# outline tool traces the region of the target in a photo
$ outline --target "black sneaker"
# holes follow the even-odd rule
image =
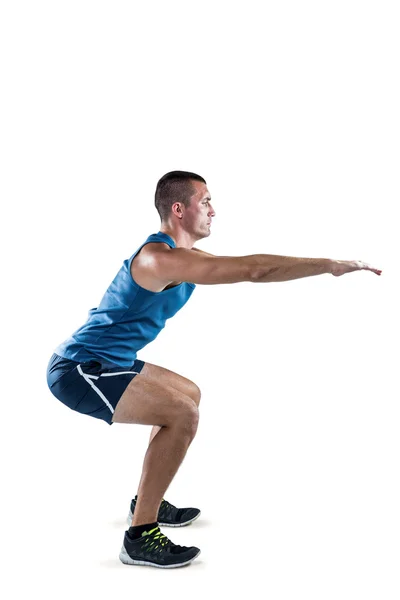
[[[143,532],[140,538],[132,540],[126,530],[124,540],[119,557],[122,563],[132,565],[140,565],[151,566],[161,568],[174,568],[181,567],[190,563],[200,554],[200,550],[196,547],[187,547],[174,544],[161,532],[158,526],[149,531]]]
[[[178,508],[167,501],[162,499],[158,514],[157,520],[160,526],[180,527],[185,526],[190,524],[199,517],[201,513],[199,509],[195,508]],[[137,499],[137,495],[131,502],[130,510],[127,520],[130,526],[132,521]]]

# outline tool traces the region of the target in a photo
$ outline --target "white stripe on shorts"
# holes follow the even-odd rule
[[[134,373],[135,374],[139,374],[138,372],[132,371],[125,371],[127,372],[120,371],[122,372],[108,373],[104,373],[99,376],[112,376],[124,374],[130,374]]]
[[[90,375],[83,372],[79,363],[77,366],[78,373],[79,372],[83,377],[91,386],[101,398],[106,405],[110,410],[113,415],[114,411],[114,410],[112,406],[104,395],[94,384],[91,380],[93,378],[97,379],[99,377],[91,375]]]
[[[125,372],[107,373],[100,374],[99,376],[92,375],[88,374],[85,374],[87,378],[94,379],[98,380],[97,379],[102,376],[112,376],[124,374],[130,374],[134,373],[135,374],[139,374],[139,372],[131,371],[127,371]]]

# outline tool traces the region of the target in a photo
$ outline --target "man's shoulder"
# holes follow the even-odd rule
[[[165,282],[161,282],[155,274],[157,262],[157,258],[162,254],[171,250],[170,246],[166,243],[162,242],[150,242],[144,245],[132,261],[130,269],[131,275],[135,282],[139,284],[142,287],[150,291],[157,292],[161,291],[165,285]]]

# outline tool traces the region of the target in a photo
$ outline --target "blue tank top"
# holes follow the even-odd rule
[[[133,280],[130,270],[132,260],[145,244],[155,242],[164,242],[172,248],[176,247],[174,240],[165,233],[150,234],[147,239],[130,258],[125,260],[121,268],[105,293],[98,307],[90,309],[86,323],[77,330],[53,351],[60,356],[79,362],[97,360],[106,366],[110,365],[131,366],[136,358],[138,351],[155,339],[165,325],[166,320],[174,316],[186,303],[197,286],[193,283],[183,282],[176,286],[160,292],[150,291],[140,286]]]

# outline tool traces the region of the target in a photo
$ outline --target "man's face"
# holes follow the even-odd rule
[[[184,210],[184,216],[183,216],[185,228],[192,233],[199,239],[209,236],[211,232],[210,229],[212,219],[216,214],[211,204],[211,197],[206,185],[202,182],[194,180],[193,179],[192,184],[195,191],[191,197],[190,204],[188,208]]]

